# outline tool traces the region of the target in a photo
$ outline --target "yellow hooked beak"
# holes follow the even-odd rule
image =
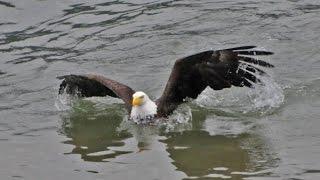
[[[143,101],[142,98],[136,97],[134,97],[132,101],[132,105],[135,106],[140,106],[141,105]]]

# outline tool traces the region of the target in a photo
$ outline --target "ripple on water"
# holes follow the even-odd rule
[[[204,129],[212,135],[239,135],[245,133],[247,133],[254,125],[254,124],[248,121],[246,121],[243,119],[226,117],[216,116],[213,115],[205,119],[204,125]]]

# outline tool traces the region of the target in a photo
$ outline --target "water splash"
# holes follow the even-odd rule
[[[191,125],[192,119],[192,115],[191,108],[186,104],[184,104],[179,106],[167,120],[163,121],[162,126],[163,127],[165,132],[180,132],[185,130],[192,129],[192,123]]]
[[[71,109],[73,105],[75,100],[79,98],[76,96],[69,95],[66,91],[66,87],[63,92],[63,93],[57,95],[56,98],[55,103],[55,107],[60,111],[66,111]],[[57,92],[57,90],[54,91]]]
[[[250,98],[251,102],[253,102],[253,104],[252,108],[261,109],[265,109],[265,111],[267,111],[280,107],[280,106],[284,101],[284,96],[283,89],[271,78],[263,76],[259,77],[265,85],[266,86],[257,85],[256,84],[255,89],[250,90],[248,94]]]
[[[198,105],[205,108],[223,109],[225,111],[230,111],[234,113],[249,114],[259,114],[261,115],[271,113],[276,109],[281,106],[284,100],[284,95],[283,90],[274,80],[271,76],[262,76],[258,74],[253,74],[261,80],[264,85],[254,84],[254,88],[250,88],[236,87],[231,88],[220,91],[215,91],[209,88],[205,89],[203,93],[199,95],[199,96],[194,102]],[[245,64],[239,67],[245,71]]]
[[[144,123],[144,121],[133,121],[128,118],[128,116],[123,117],[123,122],[119,128],[119,130],[127,130],[132,131],[132,127],[134,129],[138,128],[139,129],[146,127],[153,127],[154,131],[166,133],[171,132],[181,132],[185,130],[189,130],[192,129],[192,117],[191,108],[187,105],[185,104],[180,106],[167,118],[157,118],[153,119],[153,121],[148,123]]]

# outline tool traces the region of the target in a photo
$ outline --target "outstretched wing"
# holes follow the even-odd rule
[[[253,83],[262,83],[254,74],[256,73],[261,74],[265,74],[265,72],[251,64],[254,64],[266,67],[274,67],[273,65],[261,60],[256,59],[248,56],[265,55],[270,55],[274,53],[258,50],[251,50],[256,46],[243,46],[239,47],[214,51],[212,50],[203,52],[180,59],[176,61],[162,96],[157,101],[159,115],[165,116],[171,113],[177,106],[183,102],[186,97],[195,98],[208,86],[215,90],[219,90],[233,86],[244,87],[242,86],[251,87]],[[240,63],[244,64],[243,68],[239,68]]]
[[[129,87],[116,81],[112,80],[100,75],[92,74],[87,75],[68,75],[56,77],[59,79],[64,79],[60,85],[59,94],[65,93],[64,92],[82,97],[103,96],[109,96],[122,99],[125,103],[126,107],[130,112],[131,109],[132,95],[136,92]]]

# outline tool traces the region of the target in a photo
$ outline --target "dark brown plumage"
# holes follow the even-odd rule
[[[194,99],[208,86],[215,90],[219,90],[233,86],[244,87],[242,86],[253,87],[253,83],[262,83],[255,75],[256,73],[261,74],[265,74],[265,72],[253,65],[257,65],[265,67],[274,67],[273,65],[264,61],[253,58],[248,56],[269,55],[274,53],[260,50],[252,50],[256,46],[243,46],[239,47],[213,51],[212,50],[199,53],[177,60],[175,63],[164,91],[161,97],[156,100],[158,117],[165,117],[171,114],[176,109],[179,104],[183,103],[185,98],[192,98]],[[86,97],[95,96],[109,96],[121,98],[125,103],[128,110],[131,111],[131,107],[132,95],[136,92],[129,87],[113,80],[104,77],[100,75],[69,75],[57,77],[60,79],[64,79],[60,86],[59,93],[63,93],[65,91],[70,94],[75,94]],[[240,63],[245,63],[245,70],[239,67]]]
[[[129,87],[116,81],[107,78],[100,75],[92,74],[87,75],[68,75],[56,77],[59,79],[63,79],[63,82],[60,84],[59,93],[60,94],[64,93],[64,91],[69,94],[77,95],[77,96],[81,97],[104,96],[109,96],[122,99],[125,103],[126,107],[130,112],[131,108],[132,95],[136,92]]]

